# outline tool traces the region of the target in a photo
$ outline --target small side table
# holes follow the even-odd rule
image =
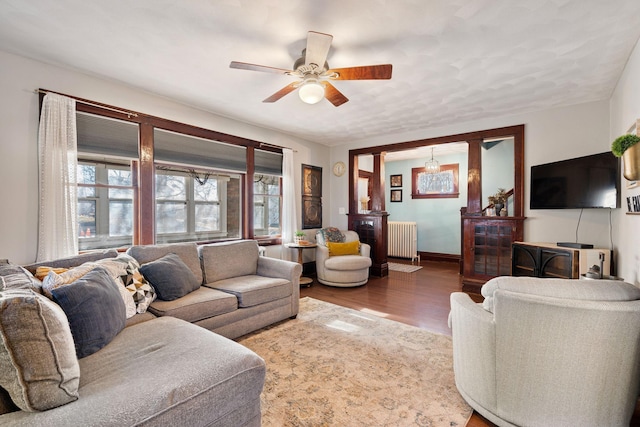
[[[314,243],[308,243],[310,244],[303,245],[296,243],[288,243],[284,245],[288,248],[294,249],[298,249],[298,262],[302,267],[303,263],[303,249],[316,248],[318,245]],[[306,277],[300,276],[300,285],[308,287],[313,283],[313,279]]]

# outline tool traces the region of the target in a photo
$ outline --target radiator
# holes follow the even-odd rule
[[[419,260],[417,249],[417,226],[416,222],[400,222],[388,221],[388,256],[403,258],[409,258],[413,261],[415,259]]]

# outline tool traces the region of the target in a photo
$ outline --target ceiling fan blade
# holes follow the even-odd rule
[[[308,33],[305,57],[305,65],[316,64],[320,71],[322,70],[326,61],[331,44],[333,36],[328,34],[321,33],[310,31]]]
[[[385,64],[381,65],[377,65],[341,68],[331,69],[324,73],[328,78],[336,80],[358,80],[381,79],[390,79],[392,75],[392,64]]]
[[[253,64],[234,61],[230,62],[230,68],[241,69],[256,71],[267,72],[281,74],[289,74],[293,72],[292,70],[289,70],[271,67]]]
[[[349,101],[350,100],[339,91],[330,83],[326,81],[321,82],[325,87],[325,97],[336,107],[337,107]]]
[[[291,83],[269,97],[263,100],[263,102],[268,103],[272,103],[279,100],[280,99],[293,91],[299,86],[300,82],[296,81]]]

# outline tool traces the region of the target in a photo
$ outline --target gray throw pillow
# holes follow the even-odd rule
[[[61,306],[67,316],[75,344],[77,357],[82,358],[94,353],[105,346],[125,327],[126,319],[126,308],[116,283],[105,269],[98,267],[88,273],[81,278],[70,284],[59,287],[52,290],[53,300]]]
[[[181,259],[177,254],[170,253],[154,261],[142,265],[139,270],[147,281],[153,286],[157,294],[158,299],[169,301],[177,299],[199,288],[201,283],[191,270]]]
[[[47,298],[31,290],[15,289],[0,292],[0,386],[8,392],[14,404],[24,411],[44,411],[77,400],[80,375],[80,370],[68,321],[62,309]]]

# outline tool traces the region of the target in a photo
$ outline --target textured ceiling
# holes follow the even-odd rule
[[[609,98],[640,33],[640,0],[372,0],[366,1],[344,0],[135,0],[0,0],[0,49],[109,78],[214,113],[277,130],[326,145],[335,145],[385,134],[395,134],[481,118],[568,105]],[[351,101],[337,108],[325,100],[315,105],[303,104],[294,92],[272,105],[260,102],[292,81],[293,77],[228,68],[232,60],[290,69],[305,45],[307,30],[331,33],[334,37],[328,60],[332,68],[393,63],[393,79],[386,81],[338,81],[333,84]]]

